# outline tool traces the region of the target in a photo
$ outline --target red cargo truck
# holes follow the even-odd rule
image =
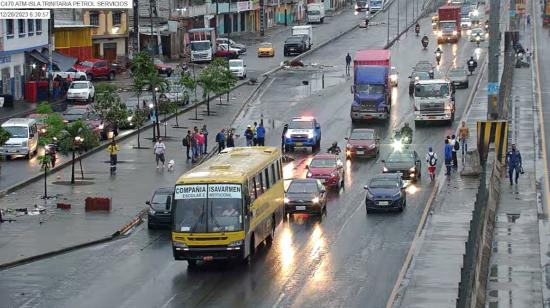
[[[460,29],[461,18],[460,16],[461,10],[460,6],[446,5],[439,8],[438,12],[439,22],[439,30],[437,33],[437,38],[438,44],[450,42],[457,43],[461,36],[461,27]]]

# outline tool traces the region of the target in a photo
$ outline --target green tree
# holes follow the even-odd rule
[[[58,148],[60,152],[66,155],[72,152],[71,184],[75,184],[74,174],[75,158],[75,154],[83,151],[87,151],[99,145],[98,137],[85,125],[85,123],[79,120],[68,125],[61,135],[59,142]],[[81,160],[80,165],[82,171]]]
[[[64,118],[63,120],[62,116],[56,113],[50,113],[45,120],[46,135],[39,138],[39,144],[42,145],[53,143],[54,138],[59,139],[61,134],[65,127]]]
[[[36,113],[41,114],[49,114],[53,113],[53,109],[51,107],[49,103],[44,101],[39,104],[36,109]]]
[[[220,103],[221,104],[222,97],[221,96],[222,94],[227,93],[227,101],[229,101],[229,93],[234,86],[235,86],[237,82],[237,78],[233,75],[229,69],[229,64],[227,60],[222,58],[218,58],[213,61],[211,65],[213,69],[213,75],[215,87],[215,94],[219,95]]]
[[[116,91],[116,87],[112,85],[108,84],[98,84],[99,90],[95,93],[96,100],[94,104],[94,109],[100,116],[102,121],[116,127],[122,127],[127,121],[128,113],[126,105],[122,101],[120,97]]]
[[[197,80],[197,84],[203,89],[203,99],[207,99],[207,115],[210,116],[210,95],[216,91],[216,87],[217,83],[216,78],[216,66],[209,65],[201,71],[199,75]]]
[[[5,128],[0,127],[0,146],[4,145],[6,141],[7,142],[10,139],[11,135],[9,132],[4,129]]]

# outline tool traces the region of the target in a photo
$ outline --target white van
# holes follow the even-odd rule
[[[13,118],[0,125],[3,129],[10,133],[11,137],[4,145],[0,147],[0,155],[8,156],[17,155],[25,155],[28,159],[34,154],[36,154],[38,145],[38,134],[36,120],[31,118]]]

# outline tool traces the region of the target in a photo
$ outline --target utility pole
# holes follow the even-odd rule
[[[150,51],[153,58],[156,54],[153,41],[154,33],[153,14],[153,5],[155,1],[156,0],[150,0],[149,4],[149,9],[150,29],[150,34],[149,41]],[[138,1],[140,0],[136,0],[134,1]]]
[[[399,22],[400,8],[399,2],[401,1],[397,1],[397,33],[397,37],[399,37],[399,30],[400,26]]]
[[[263,36],[265,35],[265,19],[264,0],[260,0],[260,35]],[[286,19],[285,22],[286,24]]]
[[[410,2],[406,1],[405,6],[406,4],[405,9],[405,25],[407,28],[408,24],[408,3]]]
[[[390,30],[390,6],[388,6],[387,9],[387,44],[389,44]]]
[[[216,9],[214,18],[215,22],[214,25],[215,33],[218,37],[219,36],[218,29],[218,22],[217,20],[219,12],[219,0],[216,0]]]
[[[489,21],[489,30],[488,69],[488,83],[487,87],[488,97],[488,105],[487,118],[491,120],[499,119],[498,110],[502,109],[497,105],[503,102],[498,102],[499,82],[499,75],[498,77],[499,68],[500,42],[500,29],[499,25],[500,11],[500,0],[491,0],[490,4],[491,10]]]
[[[48,100],[50,104],[53,102],[53,67],[52,69],[53,63],[53,51],[55,43],[54,42],[54,29],[55,21],[54,10],[50,8],[50,17],[48,25]]]
[[[134,30],[133,51],[133,56],[138,53],[140,49],[139,42],[139,35],[140,37],[139,30],[139,0],[134,0],[133,3],[133,26]]]

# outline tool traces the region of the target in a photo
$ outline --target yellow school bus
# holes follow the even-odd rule
[[[172,247],[175,260],[187,260],[190,266],[194,266],[198,260],[206,261],[232,259],[249,260],[253,255],[257,246],[264,241],[272,241],[276,226],[282,221],[284,213],[284,194],[281,151],[275,147],[238,147],[228,149],[184,174],[176,182],[174,193],[172,211],[173,218],[172,227]]]

